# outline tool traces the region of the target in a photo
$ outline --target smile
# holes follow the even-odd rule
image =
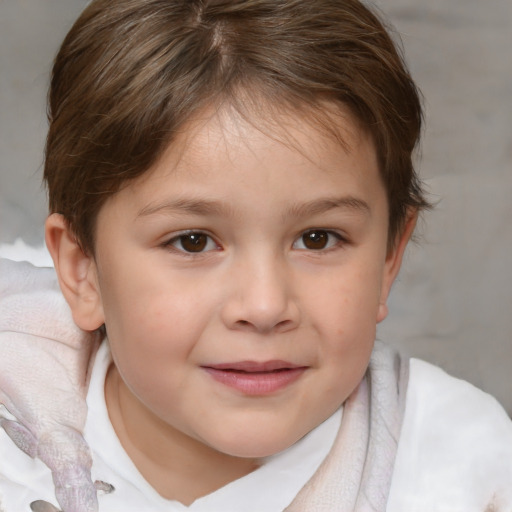
[[[214,380],[248,395],[258,396],[271,394],[284,388],[296,381],[305,371],[308,368],[304,366],[297,366],[284,361],[269,361],[261,363],[250,361],[207,366],[202,367]]]

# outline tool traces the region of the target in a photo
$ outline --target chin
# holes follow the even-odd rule
[[[260,431],[251,435],[246,430],[245,432],[233,433],[227,439],[218,439],[213,446],[219,451],[231,456],[243,458],[263,458],[271,456],[285,450],[291,446],[305,435],[306,433],[295,435],[289,432],[283,432],[282,435],[276,435],[276,432]]]

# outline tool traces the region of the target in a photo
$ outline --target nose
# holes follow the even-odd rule
[[[236,265],[231,271],[229,277],[229,296],[224,304],[222,312],[223,321],[228,328],[261,333],[286,332],[295,328],[299,322],[300,313],[297,299],[294,292],[293,277],[284,262],[270,255],[267,257],[253,258],[249,261],[245,260],[243,264]]]

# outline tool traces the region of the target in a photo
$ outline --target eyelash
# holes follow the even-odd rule
[[[188,257],[195,257],[215,250],[219,250],[220,247],[210,235],[202,231],[189,230],[179,233],[163,243],[162,246],[169,250],[173,250]],[[201,237],[206,237],[205,244],[200,251],[192,251],[186,250],[182,243],[188,238],[190,242],[194,236]],[[203,250],[212,244],[215,247]],[[202,247],[197,240],[198,247]],[[181,248],[176,246],[181,243]]]
[[[208,234],[202,231],[189,230],[178,234],[163,243],[162,247],[175,251],[188,257],[197,257],[216,250],[221,250],[220,245]],[[292,248],[297,250],[320,253],[329,251],[340,247],[348,243],[348,240],[338,232],[330,230],[317,228],[319,229],[309,229],[300,233],[293,243]],[[188,250],[182,245],[187,239],[195,244],[200,250],[196,251],[192,250]],[[327,246],[321,247],[307,247],[307,238],[309,235],[309,242],[318,243],[318,234],[320,237],[320,246],[324,241]],[[195,243],[192,237],[197,237]],[[298,246],[302,241],[303,247]],[[176,245],[180,244],[181,248]]]
[[[339,248],[348,242],[348,240],[338,232],[326,229],[314,228],[302,232],[295,241],[292,247],[296,249],[311,252],[325,252]],[[327,246],[321,247],[307,247],[306,244],[307,238],[309,235],[309,241],[315,244],[318,240],[318,234],[320,237],[320,243],[325,242]],[[297,244],[302,242],[305,247],[297,247]],[[314,235],[317,235],[315,238]]]

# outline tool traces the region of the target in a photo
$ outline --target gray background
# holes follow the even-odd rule
[[[409,248],[401,276],[392,293],[390,317],[379,328],[379,336],[402,346],[410,353],[439,364],[453,374],[464,378],[495,395],[512,412],[512,82],[512,0],[380,0],[379,5],[400,33],[412,73],[425,96],[427,127],[422,148],[420,171],[437,206],[419,226],[420,242]],[[42,226],[45,214],[45,196],[40,184],[43,145],[46,130],[45,99],[49,68],[58,45],[72,22],[86,4],[85,0],[0,0],[0,242],[12,242],[18,236],[33,244],[42,243]]]

